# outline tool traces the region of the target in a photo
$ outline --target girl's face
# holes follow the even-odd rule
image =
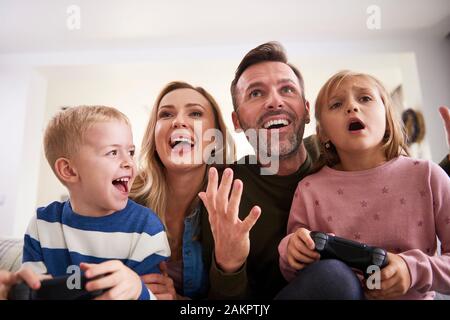
[[[386,110],[378,89],[371,81],[363,77],[354,76],[344,79],[337,88],[332,89],[320,112],[320,131],[322,142],[331,141],[336,148],[339,155],[343,153],[351,154],[366,151],[376,151],[376,147],[381,149],[381,145],[386,129]]]
[[[208,145],[211,144],[213,139],[207,140],[204,131],[215,128],[214,114],[212,107],[207,99],[200,93],[192,89],[186,89],[177,89],[168,93],[162,98],[158,107],[157,119],[155,131],[156,150],[163,164],[168,170],[172,169],[188,169],[204,165],[204,153],[211,149]]]

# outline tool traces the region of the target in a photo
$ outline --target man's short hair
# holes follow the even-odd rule
[[[293,71],[297,77],[300,85],[302,98],[305,100],[304,89],[304,81],[302,75],[298,69],[294,66],[288,62],[287,56],[285,50],[281,44],[277,42],[273,41],[274,42],[268,42],[258,46],[247,53],[242,60],[236,70],[235,75],[230,88],[234,110],[236,111],[238,106],[237,99],[237,94],[238,94],[236,86],[239,79],[246,69],[251,66],[263,62],[281,62],[287,64]]]
[[[62,157],[69,158],[76,152],[83,143],[86,131],[94,124],[100,122],[115,120],[123,121],[130,126],[129,119],[123,113],[112,107],[100,106],[78,106],[76,107],[71,107],[59,112],[51,119],[46,128],[44,135],[44,149],[46,158],[56,175],[54,166],[57,159]]]

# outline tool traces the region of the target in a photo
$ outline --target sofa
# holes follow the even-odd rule
[[[22,257],[23,239],[17,239],[0,237],[0,270],[16,271],[20,268]],[[450,300],[450,296],[448,296],[437,293],[436,300]]]

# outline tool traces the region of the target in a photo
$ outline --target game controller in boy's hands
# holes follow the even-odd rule
[[[80,281],[80,288],[69,288],[67,282],[68,278],[74,275],[69,275],[67,276],[63,276],[50,279],[42,280],[40,288],[37,290],[33,290],[24,282],[14,285],[9,292],[8,300],[91,300],[107,291],[108,290],[99,290],[90,292],[85,289],[85,286],[88,281],[82,274]]]
[[[338,237],[326,233],[315,231],[313,231],[309,234],[315,243],[315,250],[320,253],[322,259],[335,259],[345,262],[349,267],[361,270],[366,278],[370,276],[368,272],[369,266],[376,266],[381,269],[388,264],[388,259],[387,252],[383,249],[371,246],[361,243]]]

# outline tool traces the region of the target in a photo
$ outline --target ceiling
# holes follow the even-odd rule
[[[351,41],[372,38],[386,38],[394,35],[413,34],[420,30],[433,27],[450,16],[450,0],[317,0],[313,1],[297,0],[248,0],[244,1],[232,0],[168,0],[164,1],[138,0],[0,0],[0,53],[37,52],[83,50],[123,49],[227,45],[269,40],[292,41],[327,41],[346,40]],[[371,4],[379,5],[381,16],[381,29],[375,31],[367,29],[366,22],[370,15],[366,11]],[[80,10],[80,30],[68,30],[67,21],[71,16],[67,11],[70,5],[77,5]]]

